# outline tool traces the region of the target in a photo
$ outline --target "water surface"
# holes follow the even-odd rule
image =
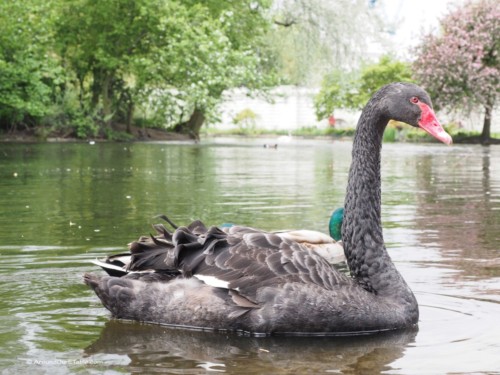
[[[164,213],[181,225],[198,218],[210,224],[237,223],[268,229],[303,228],[326,231],[330,212],[342,205],[350,160],[350,142],[330,141],[279,141],[278,149],[263,149],[262,142],[227,139],[192,144],[183,143],[85,144],[2,144],[0,150],[0,279],[2,294],[0,305],[0,366],[4,373],[123,373],[150,373],[197,374],[209,372],[244,373],[388,373],[393,374],[500,373],[500,147],[384,144],[382,164],[382,187],[384,236],[391,256],[417,297],[421,313],[418,330],[346,338],[252,338],[229,334],[198,332],[113,320],[80,278],[85,271],[99,272],[88,260],[125,249],[125,244],[150,231],[156,215]]]

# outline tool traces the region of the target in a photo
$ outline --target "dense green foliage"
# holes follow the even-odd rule
[[[375,33],[378,18],[371,7],[363,0],[327,2],[319,0],[242,0],[236,1],[202,0],[26,0],[0,2],[0,134],[25,129],[43,138],[49,134],[86,138],[96,136],[126,140],[130,136],[116,130],[133,131],[132,125],[161,127],[197,137],[206,119],[215,124],[223,92],[232,88],[247,87],[250,93],[261,92],[281,82],[298,85],[317,84],[325,71],[336,70],[325,75],[320,92],[314,100],[318,119],[326,118],[339,108],[361,108],[378,87],[393,81],[412,81],[410,65],[385,56],[376,64],[359,67],[348,63],[358,60],[366,43]],[[493,108],[497,103],[499,81],[498,50],[499,8],[496,1],[482,0],[468,3],[442,20],[442,35],[426,37],[418,50],[418,60],[412,65],[418,81],[429,90],[438,107],[483,107],[485,111],[483,138],[488,140]],[[246,113],[239,121],[238,126],[255,131],[253,121]]]
[[[24,3],[9,1],[0,2],[0,127],[5,128],[14,128],[22,123],[28,125],[40,122],[42,118],[51,112],[50,106],[57,92],[62,75],[62,70],[56,58],[49,52],[50,29],[48,19],[49,12],[44,1],[33,0],[30,6],[30,12],[26,12]]]
[[[40,127],[44,122],[65,132],[74,132],[78,137],[94,136],[98,133],[112,134],[111,124],[126,124],[129,128],[139,117],[166,127],[175,127],[196,136],[204,120],[213,114],[223,91],[232,87],[245,86],[251,89],[262,89],[276,82],[272,66],[261,52],[266,48],[264,36],[270,24],[265,15],[270,3],[266,0],[229,2],[212,1],[112,0],[107,1],[85,0],[43,2],[39,0],[27,0],[22,5],[15,2],[2,2],[0,9],[0,118],[3,130],[19,125]]]
[[[367,65],[362,68],[360,74],[346,74],[345,72],[335,71],[325,76],[321,89],[315,99],[316,116],[320,119],[326,118],[331,114],[333,114],[335,109],[342,108],[354,108],[359,109],[363,107],[371,96],[382,86],[392,82],[401,81],[408,82],[412,81],[410,65],[403,62],[394,60],[388,56],[383,56],[377,64]]]

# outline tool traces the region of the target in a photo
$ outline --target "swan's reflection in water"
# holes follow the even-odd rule
[[[188,374],[212,371],[242,373],[243,368],[247,374],[278,373],[313,373],[336,372],[359,374],[366,373],[374,374],[392,369],[391,363],[403,356],[405,349],[414,342],[417,334],[417,328],[401,331],[395,331],[356,337],[269,337],[261,338],[245,337],[234,334],[196,331],[130,322],[111,320],[104,327],[98,340],[85,349],[85,354],[106,362],[108,357],[109,361],[116,364],[116,354],[128,358],[128,370],[132,372],[149,371],[162,369],[168,372]]]

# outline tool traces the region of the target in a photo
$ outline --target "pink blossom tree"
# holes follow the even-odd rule
[[[430,92],[437,107],[453,110],[468,110],[484,108],[484,120],[482,133],[479,140],[483,143],[491,143],[490,133],[492,113],[498,99],[500,88],[500,67],[499,63],[500,35],[500,2],[496,0],[480,0],[478,1],[468,1],[464,6],[453,11],[441,20],[441,35],[429,35],[425,36],[421,45],[416,49],[417,57],[413,67],[416,80]]]

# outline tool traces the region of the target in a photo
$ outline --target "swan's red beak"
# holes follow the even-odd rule
[[[448,145],[452,144],[452,139],[450,135],[444,130],[442,126],[437,119],[435,114],[433,110],[425,103],[419,102],[418,104],[422,112],[421,118],[418,123],[421,128],[434,137],[438,140]]]

